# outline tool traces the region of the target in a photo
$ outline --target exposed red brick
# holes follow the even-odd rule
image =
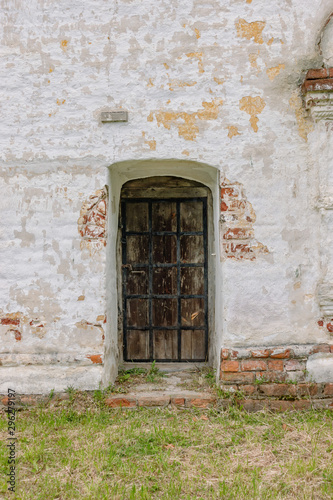
[[[243,360],[241,363],[241,370],[246,372],[247,371],[263,371],[267,370],[267,366],[265,361],[256,359],[254,360]]]
[[[242,385],[241,390],[245,395],[249,396],[257,393],[257,387],[253,385]]]
[[[20,319],[14,318],[1,318],[0,323],[3,325],[12,325],[16,326],[20,324]]]
[[[102,364],[102,359],[101,354],[96,354],[94,355],[87,355],[85,356],[93,362],[91,363],[98,364]]]
[[[230,352],[230,358],[233,359],[237,359],[238,357],[238,351],[232,350]]]
[[[136,401],[134,398],[123,396],[113,396],[105,400],[105,404],[110,407],[113,408],[120,408],[118,407],[129,408],[136,407]]]
[[[233,189],[235,188],[231,187],[222,187],[221,190],[221,198],[222,198],[226,195],[233,197],[234,197],[238,196],[238,192]]]
[[[239,370],[239,362],[237,361],[228,361],[224,360],[221,364],[221,371],[224,372],[238,372]]]
[[[186,406],[189,407],[206,408],[217,401],[215,396],[204,396],[206,397],[190,398],[186,398]]]
[[[321,78],[333,77],[333,68],[320,68],[318,69],[312,69],[308,70],[306,77],[306,80],[323,79]]]
[[[138,396],[137,400],[140,407],[162,407],[167,406],[170,402],[170,396],[164,396],[160,395],[162,396],[152,396],[146,397],[142,396]]]
[[[318,344],[311,349],[310,354],[312,354],[316,353],[321,352],[325,353],[330,352],[330,346],[327,344]]]
[[[7,404],[8,406],[8,401],[9,399],[7,395],[5,398],[4,396],[1,400],[1,403],[6,406]]]
[[[297,388],[297,392],[299,396],[316,396],[318,392],[318,385],[314,383],[304,383],[302,384],[298,384]]]
[[[251,353],[252,357],[257,358],[268,358],[272,351],[269,349],[263,349],[261,350],[255,350],[251,351]]]
[[[286,360],[284,365],[286,371],[295,371],[302,370],[305,368],[305,364],[295,359],[288,359],[290,360]]]
[[[333,333],[333,324],[331,323],[327,323],[326,327],[329,332],[332,333]]]
[[[268,370],[277,371],[283,371],[284,366],[283,364],[283,360],[279,359],[268,359],[267,362]]]
[[[222,348],[221,353],[221,357],[222,361],[224,358],[224,360],[228,358],[229,354],[229,349],[225,348]]]
[[[330,352],[333,352],[333,345],[330,345]]]
[[[278,397],[290,395],[292,396],[296,396],[296,387],[295,385],[287,384],[264,384],[259,387],[259,391],[263,393],[267,396],[271,396]]]
[[[228,207],[224,201],[222,199],[220,208],[221,212],[226,211],[228,211]]]
[[[249,239],[253,237],[255,232],[251,229],[245,228],[230,228],[224,233],[223,238],[226,239]]]
[[[234,373],[230,372],[221,372],[221,380],[225,382],[229,382],[235,384],[250,384],[254,382],[254,380],[255,376],[253,372]]]
[[[266,371],[262,372],[257,372],[255,373],[256,377],[256,380],[261,381],[276,383],[277,382],[285,382],[287,378],[287,373],[283,371]]]
[[[20,398],[20,402],[25,405],[30,406],[34,406],[38,403],[38,399],[36,396],[30,395],[26,395],[28,396],[21,396]]]
[[[180,397],[176,396],[175,397],[171,396],[171,404],[177,406],[185,406],[185,399],[184,397]]]
[[[307,80],[303,83],[302,90],[306,92],[313,91],[317,91],[332,90],[333,88],[333,79],[329,78],[324,78],[320,79],[312,80]]]
[[[22,336],[20,331],[18,330],[10,330],[10,332],[14,333],[14,336],[16,341],[20,341],[22,340]]]
[[[325,323],[321,320],[320,321],[319,319],[318,324],[321,328],[324,324]]]
[[[290,349],[282,350],[278,348],[274,349],[273,349],[271,354],[270,357],[276,359],[286,359],[292,357],[293,353],[294,352]]]
[[[296,401],[276,401],[273,400],[269,401],[269,409],[273,411],[282,411],[280,412],[308,409],[311,407],[311,402],[306,400]]]
[[[327,383],[325,386],[324,391],[324,395],[326,395],[333,396],[333,383]]]

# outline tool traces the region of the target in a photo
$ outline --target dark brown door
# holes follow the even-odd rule
[[[122,201],[122,260],[124,361],[206,361],[208,348],[207,255],[207,198],[183,199],[127,199]]]

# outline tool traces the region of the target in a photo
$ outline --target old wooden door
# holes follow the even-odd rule
[[[124,360],[177,362],[184,361],[203,361],[207,360],[208,344],[208,311],[207,292],[208,288],[207,263],[207,198],[149,199],[123,199],[121,220],[122,232],[122,271]]]

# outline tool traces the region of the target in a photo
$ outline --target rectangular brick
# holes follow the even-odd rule
[[[170,402],[170,396],[149,396],[145,397],[141,396],[138,396],[137,401],[138,399],[138,405],[141,407],[162,407],[167,406]]]
[[[241,390],[246,396],[256,395],[257,393],[257,387],[254,385],[242,385]]]
[[[257,359],[253,360],[243,360],[241,363],[241,371],[263,371],[267,370],[267,366],[265,361]]]
[[[283,384],[264,384],[259,386],[259,391],[266,395],[267,396],[271,396],[278,397],[290,395],[292,396],[296,396],[296,387],[295,385]]]
[[[221,372],[238,372],[239,370],[239,362],[237,361],[232,361],[224,360],[221,364]]]
[[[333,383],[327,383],[325,386],[324,391],[324,395],[327,396],[332,396],[333,394]]]
[[[297,410],[308,409],[311,407],[311,403],[312,402],[303,400],[301,401],[277,401],[271,400],[269,403],[269,409],[273,411],[292,411]]]
[[[207,397],[190,398],[186,398],[186,405],[187,407],[206,408],[210,406],[216,402],[216,397],[214,396],[205,396]]]
[[[227,372],[222,372],[221,375],[221,380],[226,383],[237,384],[250,384],[254,382],[255,374],[252,372],[235,373]]]
[[[310,354],[321,353],[329,353],[330,351],[330,346],[327,344],[318,344],[311,349]]]
[[[287,359],[293,356],[294,352],[290,349],[276,348],[274,349],[273,349],[271,354],[270,357],[274,359]]]
[[[256,377],[256,380],[260,381],[271,382],[285,382],[287,378],[287,373],[283,371],[265,371],[263,372],[257,372],[255,373]]]
[[[295,359],[290,359],[285,361],[284,366],[286,371],[296,371],[305,369],[305,362],[299,361]]]
[[[267,362],[268,370],[275,371],[283,371],[284,367],[283,360],[279,359],[268,359]]]
[[[184,407],[185,405],[185,399],[184,397],[176,396],[171,396],[171,404],[175,406],[179,406]]]
[[[222,348],[221,353],[221,359],[223,360],[228,359],[229,355],[229,349],[225,348]]]
[[[268,358],[272,351],[269,349],[258,349],[260,350],[255,350],[251,351],[251,353],[252,357],[257,358]]]
[[[316,396],[318,392],[318,385],[314,383],[304,383],[302,384],[298,384],[297,388],[297,392],[299,396]]]
[[[105,400],[105,404],[110,407],[113,408],[129,408],[136,407],[136,399],[134,398],[123,396],[113,396]]]

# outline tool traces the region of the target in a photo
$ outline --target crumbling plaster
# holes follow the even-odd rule
[[[318,288],[323,281],[333,282],[332,212],[319,204],[333,195],[332,130],[324,123],[314,124],[303,107],[300,89],[306,71],[324,63],[320,45],[322,28],[333,10],[331,1],[308,0],[196,1],[132,0],[71,2],[22,2],[17,0],[3,4],[0,27],[0,70],[2,86],[1,135],[1,257],[0,318],[19,315],[21,340],[13,332],[18,325],[1,324],[0,393],[7,388],[18,365],[15,382],[17,391],[38,392],[75,386],[88,389],[113,381],[117,371],[117,307],[115,254],[118,200],[122,183],[127,179],[126,167],[132,162],[132,178],[147,175],[146,161],[161,161],[161,175],[172,175],[163,162],[172,158],[175,176],[177,161],[187,160],[177,173],[197,180],[210,168],[232,183],[239,183],[256,215],[255,238],[269,250],[254,260],[219,259],[217,247],[216,314],[216,353],[223,346],[330,343],[330,332],[318,323],[322,316],[318,301]],[[97,191],[107,184],[110,189],[107,246],[83,247],[77,224],[83,204]],[[129,111],[129,123],[100,123],[100,112],[122,108]],[[215,235],[218,239],[219,175],[213,184]],[[48,381],[36,382],[47,373]]]

